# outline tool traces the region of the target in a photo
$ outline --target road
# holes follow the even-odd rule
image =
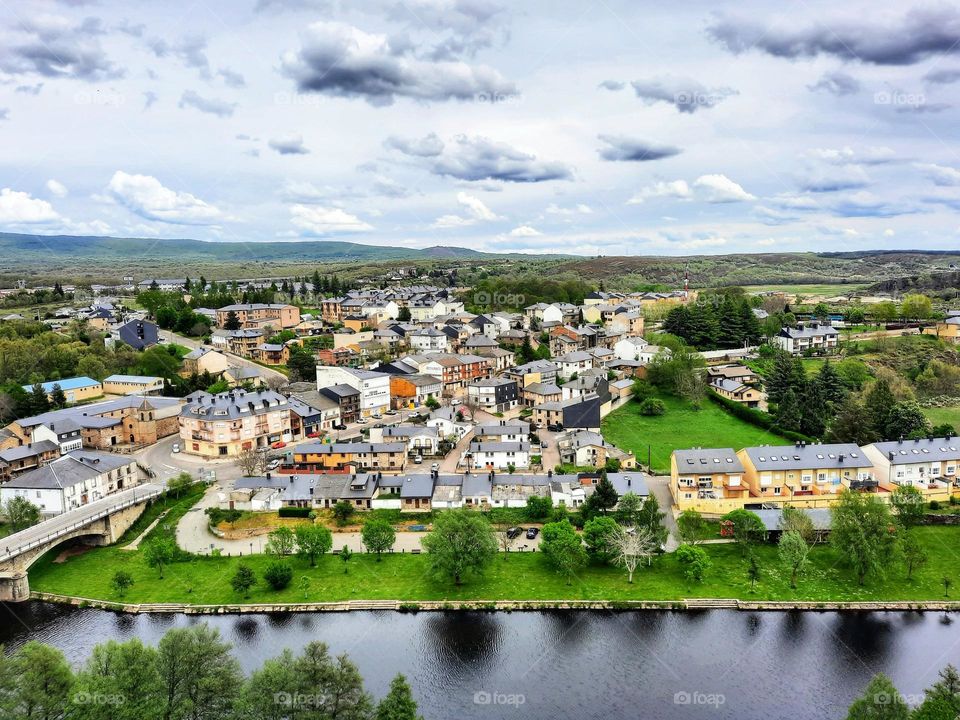
[[[149,497],[155,497],[163,491],[163,486],[155,483],[147,483],[111,495],[78,508],[53,517],[31,527],[8,536],[1,541],[0,561],[15,557],[32,546],[66,534],[79,526],[84,525],[117,509],[130,506]]]
[[[648,489],[656,498],[659,504],[661,511],[665,513],[664,524],[670,533],[665,547],[667,552],[672,552],[679,546],[679,539],[678,528],[673,510],[673,501],[669,486],[671,480],[670,476],[658,475],[647,475]]]
[[[282,380],[284,384],[289,383],[289,377],[278,371],[258,364],[246,358],[224,351],[218,351],[230,359],[231,363],[238,366],[257,369],[265,380],[272,378]],[[213,349],[211,345],[205,345],[195,339],[190,338],[164,330],[158,330],[160,340],[167,343],[174,343],[188,348],[192,350],[200,348]]]

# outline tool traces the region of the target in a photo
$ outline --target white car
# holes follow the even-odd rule
[[[415,455],[412,461],[416,464],[422,464],[423,460],[421,455]]]
[[[179,443],[174,443],[172,447],[172,452],[175,453],[180,453],[181,449]]]

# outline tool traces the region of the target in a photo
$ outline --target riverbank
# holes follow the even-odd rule
[[[859,612],[910,611],[960,612],[960,601],[936,602],[900,602],[896,601],[862,602],[748,601],[717,598],[699,598],[674,601],[579,601],[563,600],[519,601],[485,600],[450,602],[446,601],[429,601],[415,602],[394,600],[264,604],[260,603],[213,605],[203,605],[172,603],[132,604],[37,592],[32,592],[31,600],[128,613],[180,613],[190,615],[213,615],[259,613],[322,612],[359,612],[380,611],[413,612],[479,611],[502,612],[561,610],[624,611],[653,610],[695,611],[710,610],[764,611],[773,612],[796,611],[855,611]]]
[[[227,606],[248,605],[275,606],[362,602],[485,604],[492,598],[503,603],[663,603],[665,607],[694,600],[729,599],[747,604],[788,603],[855,609],[861,603],[905,604],[906,608],[928,607],[936,610],[953,599],[944,596],[943,577],[955,577],[957,564],[954,551],[960,532],[956,526],[927,526],[914,529],[930,560],[909,579],[901,563],[892,561],[885,578],[873,578],[861,587],[830,545],[819,545],[811,551],[809,569],[799,578],[797,589],[790,588],[790,573],[781,562],[775,545],[760,545],[754,550],[762,572],[753,586],[748,576],[748,563],[738,546],[727,544],[703,544],[712,563],[702,583],[689,582],[674,553],[663,555],[638,569],[632,585],[621,568],[588,564],[570,584],[550,567],[541,553],[514,553],[496,558],[482,575],[468,577],[460,587],[430,573],[429,556],[394,553],[377,560],[374,555],[354,555],[348,564],[330,553],[319,559],[316,567],[295,556],[288,558],[294,572],[290,587],[275,592],[262,578],[271,556],[217,557],[186,556],[164,568],[165,579],[146,563],[141,552],[125,552],[115,547],[97,548],[59,564],[44,556],[30,571],[30,586],[34,592],[128,605]],[[258,581],[245,597],[231,589],[230,580],[241,562],[252,569]],[[135,583],[121,598],[110,585],[117,570],[129,572]]]

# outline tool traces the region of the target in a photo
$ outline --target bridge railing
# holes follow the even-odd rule
[[[31,536],[43,527],[44,523],[59,523],[63,517],[63,514],[51,518],[37,525],[14,534],[0,540],[0,561],[6,561],[17,557],[28,551],[113,514],[119,511],[157,497],[163,493],[164,489],[158,486],[148,486],[141,488],[132,488],[132,494],[125,499],[97,510],[93,515],[86,515],[65,525],[60,524],[57,528],[19,544],[17,540],[17,535]],[[83,511],[90,506],[85,506],[69,512]]]

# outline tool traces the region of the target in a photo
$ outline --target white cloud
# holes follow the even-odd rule
[[[588,205],[581,203],[577,204],[573,207],[562,207],[552,202],[544,211],[548,214],[554,215],[569,216],[577,214],[592,214],[593,212],[592,208]]]
[[[291,218],[291,223],[306,235],[323,236],[371,231],[373,226],[339,208],[328,208],[316,206],[295,205],[290,208]]]
[[[707,237],[705,238],[699,238],[686,241],[679,244],[679,247],[686,249],[698,249],[708,247],[717,247],[726,245],[728,241],[726,238],[716,237]]]
[[[444,229],[467,226],[480,222],[494,221],[503,219],[487,207],[480,199],[462,191],[457,193],[457,202],[466,209],[466,217],[450,214],[438,217],[430,227],[437,229]]]
[[[54,196],[58,198],[63,198],[68,194],[68,190],[65,185],[55,179],[51,179],[47,181],[46,186],[47,190]]]
[[[627,204],[640,204],[649,199],[662,198],[691,199],[692,195],[691,190],[687,182],[683,180],[677,180],[668,182],[660,181],[651,186],[642,189],[627,201]]]
[[[298,134],[291,134],[275,138],[271,138],[267,144],[274,150],[282,155],[295,154],[307,154],[311,151],[304,146],[304,141],[302,135]]]
[[[51,204],[45,200],[34,198],[27,192],[16,191],[9,188],[3,188],[0,192],[0,223],[15,224],[30,224],[49,223],[59,221],[60,217]]]
[[[955,168],[931,163],[919,163],[915,166],[920,170],[938,186],[955,186],[960,185],[960,171]]]
[[[543,233],[528,225],[523,225],[517,227],[510,231],[509,235],[513,237],[534,237],[541,236]]]
[[[695,188],[704,192],[704,199],[711,203],[721,203],[745,201],[755,199],[755,196],[745,191],[739,184],[722,174],[711,174],[699,177],[693,184]]]
[[[219,209],[189,193],[174,191],[164,186],[157,178],[147,175],[131,174],[116,170],[107,188],[113,199],[135,214],[147,219],[176,224],[211,224],[220,219],[221,213]]]

